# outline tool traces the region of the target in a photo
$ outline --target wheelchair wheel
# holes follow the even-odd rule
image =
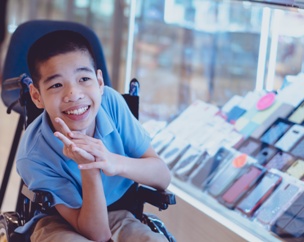
[[[166,237],[169,242],[176,242],[176,240],[174,236],[168,231],[164,224],[156,215],[152,214],[143,214],[142,223],[143,223],[149,226],[151,230],[157,233],[161,233],[162,234]]]
[[[0,242],[8,242],[9,240],[7,230],[7,225],[4,217],[2,216],[4,215],[0,215]]]
[[[19,234],[14,232],[17,227],[21,225],[19,215],[17,212],[5,212],[2,214],[0,214],[0,242],[24,242],[29,241],[23,234]]]

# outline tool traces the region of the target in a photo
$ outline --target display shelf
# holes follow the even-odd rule
[[[288,89],[294,76],[303,81],[303,29],[289,26],[300,26],[304,19],[303,10],[291,7],[298,6],[301,1],[278,1],[282,4],[269,4],[277,1],[212,1],[205,1],[173,1],[154,4],[147,1],[136,2],[136,15],[133,19],[135,28],[131,44],[132,55],[129,59],[130,73],[141,80],[141,121],[155,120],[168,122],[168,130],[179,139],[186,141],[195,148],[199,147],[213,155],[220,146],[234,147],[248,138],[254,138],[259,145],[261,136],[279,118],[286,118],[299,105],[303,96],[303,86]],[[208,241],[227,241],[225,231],[247,241],[283,241],[278,236],[252,218],[245,217],[238,209],[232,210],[223,205],[209,194],[196,187],[194,183],[178,180],[178,173],[173,179],[169,188],[182,202],[179,210],[193,211],[192,208],[201,212],[192,216],[196,218],[187,219],[183,224],[192,223],[191,229],[196,230],[200,236],[206,233],[213,238]],[[203,107],[192,115],[188,115],[183,122],[175,122],[177,116],[197,99],[222,109],[217,118],[213,120]],[[166,162],[175,175],[174,166],[178,160],[173,158],[174,148],[182,155],[182,147],[174,143],[167,152],[163,145],[165,153],[156,151]],[[264,111],[255,109],[257,101],[266,93],[273,97],[276,92],[276,103]],[[181,223],[177,214],[169,216],[178,233],[184,226],[177,226]],[[261,150],[252,156],[258,155],[258,163],[265,163],[269,156],[263,155],[264,145]],[[234,96],[243,100],[234,100],[229,107],[227,100],[233,100]],[[217,240],[209,234],[218,231]],[[227,119],[227,123],[221,122],[220,117]],[[205,223],[204,228],[194,222]],[[301,124],[301,115],[295,115]],[[179,169],[180,173],[186,170]],[[170,95],[166,94],[170,89]],[[162,141],[166,143],[164,136]]]
[[[198,210],[207,215],[233,232],[237,234],[243,238],[247,241],[263,242],[268,241],[276,242],[283,241],[275,235],[265,229],[258,224],[254,222],[249,220],[241,215],[232,210],[230,210],[220,204],[213,198],[207,194],[188,183],[181,181],[174,177],[168,189],[177,196]]]

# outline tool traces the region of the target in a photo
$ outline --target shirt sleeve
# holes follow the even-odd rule
[[[107,111],[111,116],[121,137],[124,147],[126,155],[130,157],[138,158],[142,156],[146,151],[150,145],[151,139],[148,133],[134,116],[131,112],[126,102],[120,93],[109,87],[105,87],[105,92],[103,96],[102,105]]]
[[[28,187],[32,191],[46,191],[51,193],[53,198],[52,205],[62,204],[68,207],[73,208],[77,208],[81,207],[82,201],[81,193],[77,189],[77,183],[72,179],[64,178],[67,176],[60,176],[61,167],[55,172],[52,168],[45,165],[45,164],[28,159],[19,159],[17,165],[17,172],[22,178],[24,182]]]

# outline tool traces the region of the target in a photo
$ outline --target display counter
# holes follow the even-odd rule
[[[289,239],[296,241],[304,240],[304,234],[302,214],[304,210],[304,153],[303,149],[304,139],[304,131],[302,111],[304,96],[301,92],[304,88],[304,80],[299,80],[294,82],[277,92],[251,92],[240,98],[233,97],[221,108],[205,102],[197,100],[165,126],[163,122],[151,121],[143,124],[152,137],[152,145],[170,169],[173,177],[169,190],[182,200],[247,241],[277,241]],[[199,222],[194,226],[203,227],[206,223]],[[252,96],[258,97],[253,101]],[[247,103],[249,97],[251,105]]]
[[[187,236],[193,236],[189,241],[197,241],[205,239],[209,241],[283,241],[289,236],[294,241],[302,241],[302,219],[292,220],[302,216],[304,163],[303,92],[303,30],[294,26],[301,26],[304,20],[301,8],[286,4],[269,5],[265,2],[256,1],[159,1],[153,4],[144,1],[137,4],[134,19],[134,36],[130,45],[133,52],[129,59],[131,63],[131,75],[136,76],[141,83],[140,120],[151,134],[153,146],[172,172],[172,182],[169,189],[177,195],[178,204],[167,211],[159,214],[180,241],[187,241]]]

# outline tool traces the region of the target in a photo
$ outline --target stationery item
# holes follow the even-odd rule
[[[155,135],[151,142],[151,144],[156,152],[156,153],[161,154],[164,149],[173,141],[175,137],[174,136],[172,133],[166,130],[164,130]]]
[[[235,207],[238,203],[253,186],[262,178],[266,171],[267,170],[263,167],[257,164],[253,164],[245,168],[246,170],[242,176],[238,177],[234,183],[218,198],[218,201],[227,207],[227,208],[234,209]]]
[[[301,124],[303,124],[304,122],[304,101],[302,101],[300,105],[296,108],[288,118],[288,120],[294,123]]]
[[[253,156],[257,161],[259,164],[263,165],[267,163],[279,150],[271,146],[267,146],[261,149],[257,154]]]
[[[298,157],[304,160],[304,138],[303,138],[297,142],[291,150],[290,152],[293,156]]]
[[[244,108],[240,108],[239,106],[234,106],[227,115],[227,122],[232,123],[232,124],[236,122],[236,120],[240,118],[246,111]]]
[[[243,96],[242,100],[231,108],[227,113],[226,116],[227,121],[231,123],[232,124],[236,124],[240,118],[242,118],[245,114],[247,117],[248,120],[248,115],[246,115],[249,111],[250,113],[252,109],[255,109],[255,107],[258,101],[264,93],[264,90],[263,92],[257,91],[253,91],[255,92],[249,92],[245,95]]]
[[[288,239],[294,241],[303,241],[304,239],[304,219],[303,221],[304,215],[304,193],[302,193],[284,212],[284,213],[280,215],[271,227],[271,231],[275,233],[284,239]]]
[[[252,110],[249,110],[234,123],[234,127],[237,131],[241,132],[241,130],[243,130],[250,121],[248,118],[246,114]]]
[[[304,175],[304,160],[298,159],[286,170],[286,173],[298,179],[301,179]]]
[[[273,105],[275,101],[276,95],[274,92],[271,92],[264,94],[258,101],[256,105],[256,108],[259,110],[263,110],[267,109]]]
[[[252,134],[260,125],[260,124],[250,121],[239,131],[239,132],[246,137],[252,136]]]
[[[262,110],[256,109],[259,111],[253,116],[251,121],[252,121],[258,124],[262,124],[271,116],[279,109],[282,104],[283,103],[278,102],[274,102],[271,106],[266,109],[260,109]]]
[[[265,131],[279,118],[286,119],[287,116],[293,111],[294,107],[294,106],[285,103],[281,103],[277,101],[274,105],[269,108],[261,112],[267,112],[264,114],[257,115],[251,120],[256,123],[261,124],[251,133],[251,137],[258,139],[260,139],[260,138]]]
[[[250,137],[249,137],[241,143],[239,147],[235,148],[241,153],[245,153],[251,156],[252,156],[258,153],[259,150],[261,149],[262,143],[259,141]]]
[[[212,156],[208,159],[199,167],[197,169],[195,172],[193,172],[189,179],[192,184],[201,189],[205,188],[205,187],[208,182],[214,175],[218,170],[221,165],[228,159],[231,158],[233,153],[228,149],[224,147],[220,147],[214,156]]]
[[[291,126],[292,124],[289,122],[283,119],[280,118],[273,123],[270,127],[262,136],[260,140],[268,144],[273,145],[278,139],[284,135]]]
[[[255,215],[255,219],[254,220],[258,222],[264,226],[265,228],[270,229],[270,227],[275,221],[284,211],[285,208],[301,194],[302,190],[300,189],[299,185],[294,184],[291,182],[283,179],[282,183],[281,183],[271,196],[264,202],[258,210]]]
[[[285,171],[289,166],[291,166],[295,159],[292,155],[283,151],[278,151],[273,158],[271,158],[267,164],[264,166],[268,169],[269,169],[273,168],[281,171]]]
[[[235,208],[245,215],[249,217],[251,217],[253,214],[261,205],[271,194],[281,182],[282,181],[282,177],[277,174],[269,172],[266,172],[266,173],[257,185],[248,193],[246,195]]]
[[[248,164],[252,163],[252,158],[251,158],[246,154],[237,152],[231,160],[227,162],[227,163],[213,178],[208,186],[207,191],[211,196],[216,197],[220,196],[237,178],[238,177],[246,171],[245,167],[249,165]]]
[[[167,123],[166,121],[160,121],[151,119],[143,123],[142,125],[149,134],[152,139],[153,139],[156,134],[160,132],[166,127]]]
[[[166,129],[172,133],[180,138],[185,139],[189,136],[189,134],[194,132],[198,129],[205,123],[206,123],[211,119],[213,119],[214,115],[220,110],[217,106],[210,104],[204,102],[199,100],[197,100],[190,105],[171,122],[167,125]]]
[[[184,181],[187,181],[191,175],[193,173],[207,161],[211,157],[209,153],[205,151],[204,151],[196,158],[191,161],[193,162],[190,162],[184,166],[174,170],[174,175],[178,178]]]
[[[238,106],[241,108],[245,109],[247,111],[255,107],[257,103],[260,99],[265,93],[265,91],[258,91],[254,90],[256,91],[250,91],[245,95],[243,99],[239,104]]]
[[[275,143],[275,147],[287,152],[304,136],[304,127],[300,125],[296,124],[295,124],[290,127],[290,129]]]
[[[172,168],[173,173],[177,172],[179,170],[183,169],[190,164],[195,162],[198,157],[203,153],[203,151],[190,145],[189,147]]]
[[[177,163],[180,158],[190,146],[190,144],[184,140],[177,138],[175,138],[165,149],[161,154],[160,156],[165,162],[170,169],[172,169],[176,163]]]

